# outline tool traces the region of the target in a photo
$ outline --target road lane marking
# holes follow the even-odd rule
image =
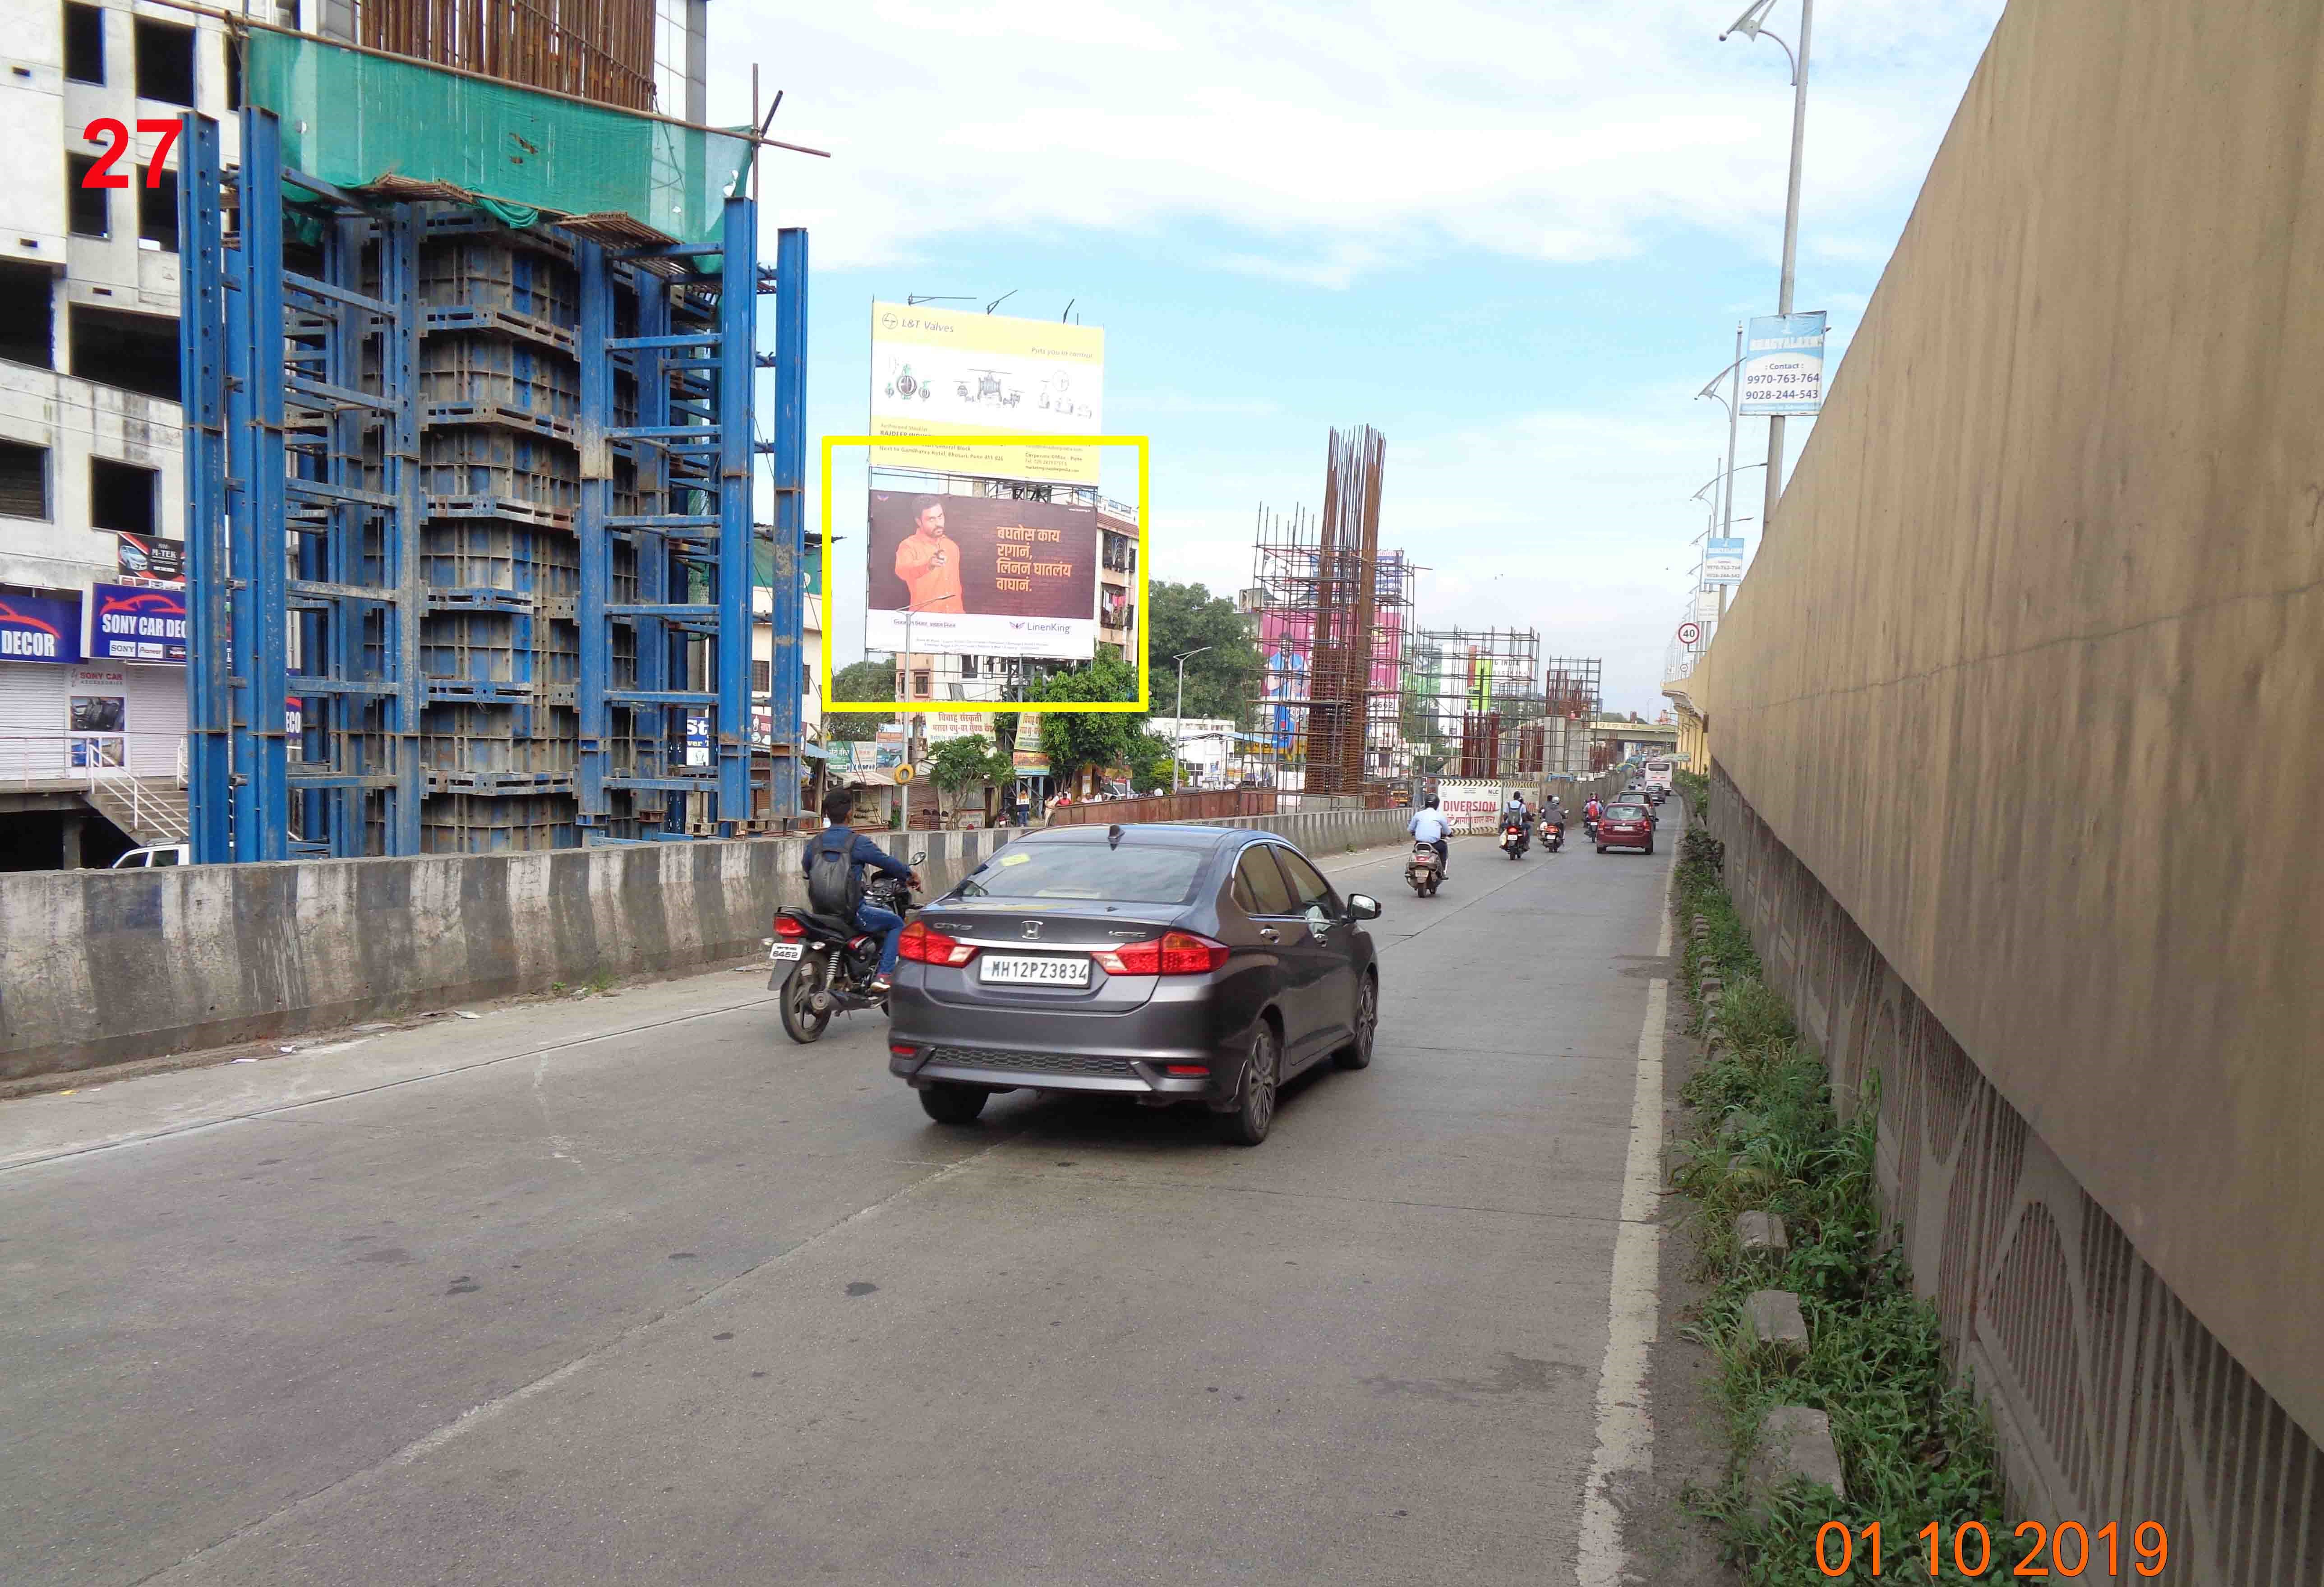
[[[837,1220],[755,1266],[736,1274],[690,1300],[628,1327],[596,1347],[503,1395],[474,1407],[370,1465],[325,1484],[138,1580],[133,1587],[173,1577],[224,1548],[277,1530],[298,1514],[346,1489],[389,1472],[410,1466],[512,1408],[559,1386],[606,1355],[667,1323],[706,1310],[739,1285],[788,1264],[842,1232],[874,1217],[902,1198],[944,1182],[1022,1138],[1028,1131],[1020,1129]]]
[[[1639,1041],[1632,1116],[1609,1286],[1609,1327],[1595,1403],[1598,1440],[1582,1499],[1576,1570],[1577,1587],[1618,1587],[1628,1575],[1628,1556],[1621,1545],[1616,1481],[1641,1480],[1651,1472],[1653,1431],[1646,1385],[1649,1352],[1657,1335],[1660,1227],[1655,1221],[1661,1183],[1663,1039],[1669,982],[1651,981]]]
[[[74,1146],[38,1155],[0,1160],[0,1174],[121,1149],[259,1119],[272,1119],[301,1110],[458,1075],[607,1040],[777,1003],[780,1000],[772,995],[552,1041],[519,1052],[403,1076],[376,1084],[272,1104],[264,1107],[128,1134],[112,1140]],[[415,1025],[413,1031],[432,1029]]]
[[[1650,981],[1638,1047],[1631,1121],[1609,1285],[1609,1325],[1596,1401],[1598,1442],[1583,1493],[1576,1562],[1577,1587],[1618,1587],[1628,1578],[1629,1556],[1622,1545],[1614,1486],[1618,1478],[1636,1483],[1651,1472],[1653,1428],[1646,1383],[1651,1349],[1657,1336],[1660,1226],[1655,1221],[1662,1186],[1663,1053],[1670,983],[1665,978]],[[1671,900],[1675,863],[1666,869],[1658,951],[1666,957],[1671,945]]]

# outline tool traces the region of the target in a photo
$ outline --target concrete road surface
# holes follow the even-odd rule
[[[1572,1582],[1600,1416],[1618,1215],[1678,817],[1672,804],[1656,856],[1539,853],[1511,864],[1480,839],[1460,843],[1445,892],[1420,901],[1399,883],[1400,852],[1322,858],[1339,885],[1382,898],[1383,1016],[1375,1066],[1296,1084],[1262,1148],[1215,1145],[1208,1114],[1003,1097],[969,1130],[936,1127],[884,1067],[883,1022],[857,1014],[810,1048],[785,1040],[760,974],[721,973],[580,1001],[501,1005],[281,1056],[0,1103],[0,1573],[5,1583],[797,1583]]]

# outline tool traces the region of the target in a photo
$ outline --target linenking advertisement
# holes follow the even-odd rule
[[[1099,530],[1094,509],[1030,501],[874,490],[870,504],[867,650],[1089,660],[1094,653]]]
[[[1100,484],[1098,448],[1068,445],[975,444],[977,435],[1102,434],[1103,329],[1100,328],[875,301],[872,307],[872,433],[878,436],[963,438],[959,446],[872,448],[871,466],[1056,483]]]

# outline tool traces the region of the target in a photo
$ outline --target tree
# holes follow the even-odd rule
[[[1041,745],[1053,776],[1061,786],[1085,767],[1108,768],[1130,764],[1138,741],[1145,735],[1146,715],[1133,712],[1077,712],[1044,710],[1041,720]],[[1127,663],[1101,653],[1087,669],[1056,674],[1040,680],[1031,690],[1034,702],[1064,704],[1125,701],[1136,698],[1136,673]]]
[[[1190,717],[1227,719],[1240,724],[1246,721],[1250,706],[1260,697],[1265,665],[1243,616],[1229,598],[1213,595],[1204,585],[1156,582],[1150,586],[1148,600],[1151,699],[1166,710],[1176,708],[1176,657],[1207,647],[1205,653],[1192,656],[1185,667],[1185,714]]]
[[[1148,793],[1158,788],[1167,792],[1172,784],[1176,747],[1170,739],[1151,732],[1140,732],[1130,747],[1127,761],[1135,793]]]
[[[971,734],[944,742],[935,746],[930,757],[930,781],[942,792],[952,796],[956,809],[961,794],[989,782],[1002,781],[1011,774],[1009,763],[992,751],[991,745],[982,734]]]
[[[832,678],[833,698],[846,701],[893,701],[896,697],[893,658],[868,657],[839,669]],[[874,740],[880,728],[896,721],[892,714],[833,713],[825,715],[825,734],[826,740],[865,742]]]

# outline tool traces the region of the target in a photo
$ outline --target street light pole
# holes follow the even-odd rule
[[[1787,316],[1793,311],[1804,126],[1813,0],[1802,0],[1801,36],[1797,54],[1793,57],[1794,99],[1782,266],[1779,285],[1778,315]],[[1774,521],[1782,489],[1782,469],[1784,444],[1784,417],[1776,414],[1769,419],[1767,475],[1762,520],[1764,539]],[[1759,24],[1775,0],[1757,0],[1720,40],[1738,31],[1755,40],[1765,31]],[[1768,36],[1792,53],[1781,39],[1769,32]]]
[[[1193,657],[1205,652],[1214,647],[1202,647],[1176,658],[1177,678],[1176,713],[1174,717],[1172,793],[1178,792],[1180,784],[1179,749],[1185,741],[1183,708],[1184,674],[1186,661]]]

